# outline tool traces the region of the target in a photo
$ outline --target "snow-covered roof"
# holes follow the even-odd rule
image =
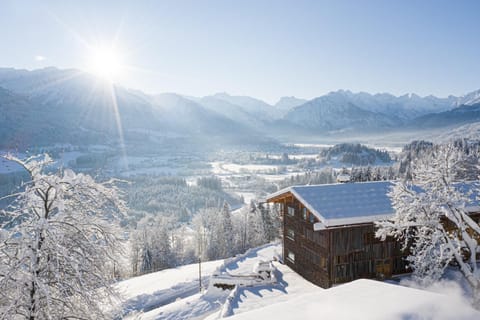
[[[314,225],[314,230],[321,230],[329,227],[362,223],[366,223],[389,218],[394,214],[394,210],[388,194],[393,186],[393,182],[389,181],[382,181],[378,182],[347,183],[288,187],[270,195],[267,200],[272,199],[288,192],[292,193],[295,197],[313,213],[320,221]],[[465,182],[457,185],[459,189],[465,192],[473,189],[474,182]],[[474,207],[479,206],[478,201],[473,200],[475,197],[472,198],[472,202],[468,208],[471,212]]]
[[[326,227],[336,226],[349,224],[373,222],[373,221],[390,217],[394,212],[388,193],[394,184],[389,181],[382,181],[380,182],[347,183],[288,187],[269,196],[269,200],[287,192],[290,192],[317,217],[320,221],[321,226],[315,226],[315,229],[322,229]]]

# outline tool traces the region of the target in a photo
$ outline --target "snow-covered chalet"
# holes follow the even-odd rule
[[[324,288],[361,278],[386,278],[407,272],[405,258],[408,253],[402,251],[401,244],[393,238],[387,238],[384,242],[375,237],[374,221],[383,220],[393,217],[394,211],[389,195],[394,183],[388,181],[379,182],[347,183],[288,187],[266,197],[268,202],[280,204],[283,221],[283,256],[286,264],[306,279]],[[456,188],[464,194],[469,194],[471,201],[466,209],[470,212],[470,216],[475,222],[480,223],[480,195],[477,190],[478,181],[456,183]],[[447,230],[455,227],[445,222]]]
[[[387,180],[380,182],[348,183],[289,187],[272,194],[267,198],[268,202],[280,204],[283,218],[283,254],[285,263],[298,273],[308,280],[324,288],[328,288],[335,284],[346,282],[361,278],[389,277],[396,274],[406,273],[405,253],[401,252],[401,245],[393,239],[380,240],[375,237],[374,221],[390,218],[394,211],[388,194],[393,184]]]

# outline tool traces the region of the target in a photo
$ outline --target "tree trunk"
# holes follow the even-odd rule
[[[36,290],[35,282],[33,279],[31,283],[32,286],[30,290],[30,313],[29,320],[35,320],[36,306],[35,296]]]
[[[40,257],[39,253],[45,240],[45,238],[43,234],[43,231],[40,231],[40,238],[39,238],[37,247],[35,250],[35,263],[33,273],[33,278],[31,282],[30,297],[30,313],[29,320],[35,320],[36,313],[37,309],[36,303],[37,303],[35,296],[36,290],[36,285],[35,280],[39,278],[40,272]]]
[[[472,289],[473,297],[472,305],[475,309],[480,310],[480,283],[476,283],[478,284],[475,286],[472,285]]]

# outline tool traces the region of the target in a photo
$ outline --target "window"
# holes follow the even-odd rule
[[[287,259],[290,260],[293,264],[295,261],[295,254],[293,252],[289,251],[288,251],[287,255]]]
[[[290,206],[287,207],[287,212],[289,216],[294,216],[295,214],[295,208]]]
[[[309,215],[309,219],[310,223],[314,223],[315,221],[315,217],[311,212]]]
[[[296,239],[295,238],[295,233],[293,229],[288,228],[286,231],[287,231],[286,233],[286,237],[292,240]]]
[[[307,208],[304,207],[302,210],[302,216],[303,220],[307,220]]]

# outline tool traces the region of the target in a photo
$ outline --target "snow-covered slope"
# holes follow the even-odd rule
[[[462,105],[454,109],[434,114],[430,114],[417,118],[410,124],[414,127],[431,128],[453,126],[459,126],[468,123],[476,122],[480,121],[480,103],[470,105]]]
[[[319,97],[293,109],[285,115],[284,120],[293,124],[316,131],[356,130],[361,129],[365,130],[392,127],[398,123],[399,119],[380,113],[368,111],[357,106],[344,97],[336,95],[326,95],[328,96]]]
[[[457,105],[471,105],[475,104],[480,103],[480,90],[477,90],[458,98]]]
[[[197,135],[206,134],[213,136],[223,134],[221,135],[241,134],[247,132],[247,128],[234,119],[229,118],[215,111],[208,109],[196,102],[173,93],[166,93],[155,96],[153,100],[156,112],[161,119],[163,124],[167,126],[172,130],[180,131],[184,133]]]
[[[116,286],[120,294],[121,300],[110,309],[116,309],[116,312],[124,317],[130,317],[134,319],[135,315],[148,313],[161,308],[174,302],[178,299],[197,295],[199,291],[198,270],[198,264],[192,264],[141,276],[129,279],[118,283]],[[222,264],[223,260],[202,263],[202,280],[206,282],[215,269]]]
[[[401,285],[370,280],[359,280],[327,289],[320,288],[307,281],[285,265],[275,261],[277,283],[272,285],[263,285],[252,287],[237,287],[234,291],[220,289],[210,286],[203,293],[198,292],[198,264],[166,270],[120,282],[116,286],[122,292],[123,300],[111,307],[119,312],[123,319],[151,320],[156,319],[216,319],[232,316],[231,319],[377,319],[439,319],[443,320],[470,319],[480,319],[480,313],[472,308],[464,296],[452,287],[438,291],[444,293],[437,293],[405,287]],[[203,284],[208,283],[208,276],[215,274],[243,275],[252,273],[255,263],[261,260],[271,260],[281,252],[281,246],[276,243],[249,250],[246,254],[231,259],[202,263]]]
[[[224,100],[216,98],[215,96],[208,96],[198,100],[198,104],[199,103],[206,108],[224,116],[231,120],[236,121],[247,127],[251,127],[255,129],[263,128],[264,122],[245,110],[241,107]]]
[[[233,117],[229,118],[217,112],[208,109],[193,101],[175,94],[164,94],[156,96],[150,96],[137,91],[108,83],[87,73],[76,70],[63,70],[55,68],[47,68],[32,71],[0,68],[0,138],[4,135],[6,139],[0,139],[0,147],[49,145],[55,143],[69,143],[78,144],[116,141],[120,137],[119,130],[123,129],[123,135],[126,140],[133,138],[138,143],[138,135],[130,132],[155,131],[166,136],[170,135],[188,137],[192,139],[212,141],[212,137],[222,141],[232,142],[259,141],[250,136],[251,131]],[[23,145],[18,145],[18,141],[12,141],[11,137],[22,137]],[[38,144],[27,139],[34,136]],[[141,142],[149,142],[148,136]]]
[[[119,282],[116,287],[120,291],[122,299],[114,306],[108,309],[113,309],[125,319],[182,319],[203,318],[212,314],[220,314],[231,291],[209,287],[207,291],[199,293],[198,273],[199,274],[198,264],[193,264],[172,269],[165,270]],[[202,263],[202,278],[204,289],[208,286],[209,278],[213,273],[226,272],[230,274],[246,274],[251,273],[256,262],[260,260],[271,260],[274,256],[278,256],[280,248],[278,245],[267,245],[262,247],[250,250],[246,253],[231,259]],[[285,294],[284,290],[273,290],[279,293]],[[311,287],[316,287],[310,284]]]
[[[480,98],[480,90],[461,97],[438,98],[433,96],[423,97],[411,94],[398,97],[388,94],[353,93],[341,90],[307,101],[293,97],[284,97],[274,106],[257,99],[246,96],[234,96],[222,93],[202,98],[189,98],[175,94],[149,95],[117,85],[111,85],[90,74],[78,70],[49,67],[32,71],[0,68],[0,141],[0,147],[4,148],[41,146],[57,143],[83,144],[116,142],[122,138],[119,129],[123,129],[123,137],[127,143],[132,140],[136,143],[154,141],[148,134],[141,136],[137,132],[155,132],[163,136],[187,137],[196,142],[217,139],[219,143],[260,143],[260,137],[268,136],[275,138],[284,135],[293,136],[306,133],[344,132],[352,134],[390,130],[403,130],[408,123],[407,130],[429,128],[440,128],[446,125],[457,126],[467,122],[478,121],[480,117],[471,117],[468,112],[476,112],[475,104]],[[467,111],[464,107],[473,107]]]
[[[290,97],[281,97],[277,103],[274,106],[282,115],[285,114],[292,109],[303,104],[307,102],[308,100],[297,98],[293,96],[288,96]]]
[[[258,99],[246,96],[233,96],[226,93],[218,93],[212,96],[217,99],[222,100],[239,107],[246,112],[264,121],[269,121],[277,116],[275,112],[275,108],[263,101]]]
[[[439,135],[433,136],[432,135],[431,140],[439,143],[443,143],[451,141],[458,139],[480,140],[480,122],[471,123],[460,126],[454,129],[448,131]]]
[[[372,320],[381,319],[395,320],[406,319],[431,319],[442,320],[479,319],[480,313],[466,303],[454,297],[372,280],[362,279],[326,290],[318,290],[314,292],[300,294],[284,302],[276,303],[260,308],[252,306],[251,310],[234,316],[231,320],[252,319],[274,319],[278,320],[303,319],[343,319],[347,320],[358,319]]]
[[[363,92],[356,93],[346,90],[340,90],[327,95],[338,100],[346,99],[357,106],[368,111],[394,116],[404,120],[414,118],[425,114],[445,111],[455,107],[456,98],[452,96],[445,98],[439,98],[432,96],[421,97],[415,94],[406,94],[398,97],[387,93],[371,94]]]

